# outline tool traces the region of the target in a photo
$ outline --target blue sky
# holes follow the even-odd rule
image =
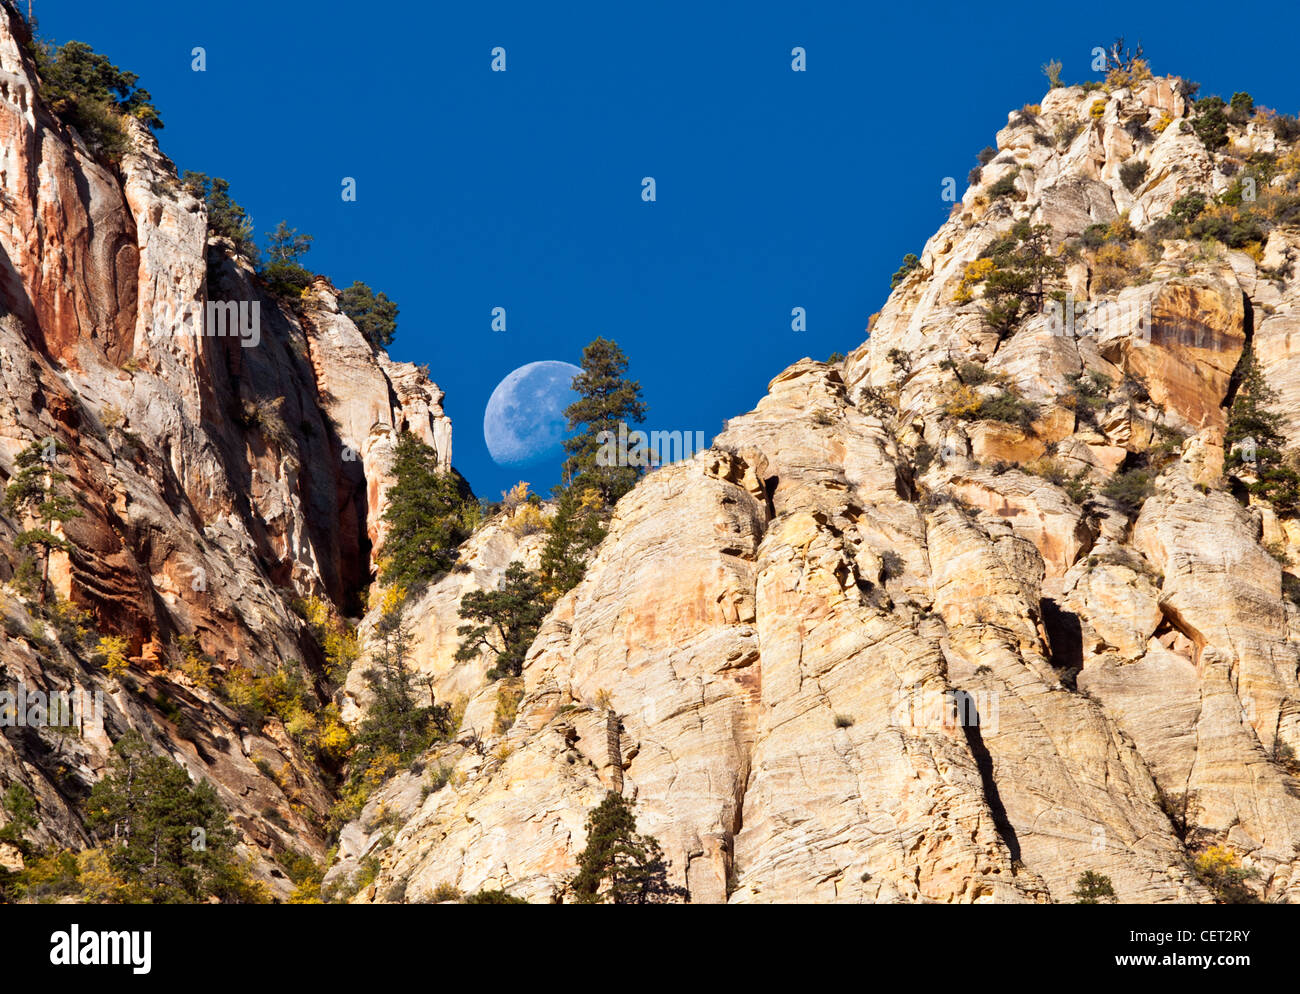
[[[454,462],[480,495],[494,498],[522,475],[543,491],[559,478],[553,462],[511,470],[493,464],[482,437],[483,409],[494,386],[514,368],[539,359],[579,362],[582,345],[601,334],[622,344],[650,408],[647,427],[716,434],[725,418],[753,408],[772,376],[797,359],[856,348],[904,253],[918,250],[948,212],[939,195],[944,176],[964,177],[1011,110],[1039,100],[1047,88],[1040,64],[1058,57],[1068,83],[1090,77],[1091,50],[1120,34],[1143,43],[1155,71],[1200,80],[1203,94],[1247,90],[1262,104],[1294,114],[1300,103],[1292,66],[1296,13],[1282,9],[1145,5],[963,4],[689,3],[354,3],[296,0],[227,5],[34,0],[43,36],[85,41],[140,76],[167,124],[159,140],[179,167],[224,177],[263,233],[282,219],[316,238],[305,264],[344,287],[357,278],[390,295],[402,308],[393,357],[428,364],[454,423]],[[492,308],[507,308],[507,332],[491,331]],[[807,72],[790,71],[794,46],[807,50]],[[791,308],[806,307],[807,331],[791,330]],[[341,181],[357,178],[357,202],[342,202]],[[506,49],[507,72],[491,72],[491,50]],[[206,48],[207,72],[191,71],[193,47]],[[644,176],[656,178],[657,202],[640,199]]]

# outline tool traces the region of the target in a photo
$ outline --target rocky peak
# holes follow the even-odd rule
[[[1109,876],[1121,902],[1211,901],[1194,861],[1210,845],[1226,846],[1254,874],[1252,886],[1268,901],[1296,897],[1300,812],[1297,787],[1296,523],[1225,475],[1225,434],[1244,354],[1253,349],[1293,432],[1300,412],[1300,359],[1290,350],[1297,234],[1286,206],[1296,183],[1292,148],[1264,113],[1228,122],[1222,148],[1207,149],[1189,84],[1170,76],[1114,87],[1060,87],[1009,117],[995,149],[871,325],[870,337],[839,366],[804,359],[775,377],[755,410],[731,420],[708,452],[650,474],[622,501],[582,583],[556,604],[528,655],[517,717],[504,728],[487,720],[501,691],[452,662],[450,599],[435,587],[409,615],[426,628],[424,668],[469,697],[461,729],[420,767],[447,771],[432,787],[418,769],[383,786],[347,833],[331,878],[344,889],[364,857],[381,865],[377,885],[356,899],[426,901],[441,893],[501,887],[534,901],[560,897],[582,847],[584,815],[610,789],[636,800],[640,826],[662,840],[672,876],[697,901],[1067,901],[1085,870]],[[1014,271],[1036,224],[1059,268],[1015,320],[1000,328],[989,316],[991,271]],[[1258,182],[1257,200],[1236,198],[1246,175]]]

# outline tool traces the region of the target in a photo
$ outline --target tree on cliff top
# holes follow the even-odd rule
[[[182,177],[182,182],[186,190],[205,201],[208,213],[208,229],[214,235],[226,237],[234,243],[236,250],[245,256],[255,265],[259,262],[259,251],[256,244],[252,220],[243,208],[229,195],[229,182],[221,178],[209,178],[205,173],[187,170]]]
[[[65,123],[75,128],[92,152],[114,163],[119,161],[130,145],[124,118],[133,117],[152,129],[161,129],[163,124],[148,91],[138,86],[138,75],[122,70],[83,42],[71,41],[57,48],[51,42],[35,41],[30,49],[41,81],[40,92],[50,109]]]
[[[398,306],[382,292],[377,294],[365,283],[357,281],[340,293],[338,299],[339,307],[352,321],[375,349],[383,348],[391,344],[395,335],[398,313]]]
[[[646,412],[639,383],[624,377],[629,362],[617,343],[598,337],[584,348],[580,371],[571,384],[580,397],[564,410],[569,430],[578,432],[563,443],[568,455],[563,465],[563,477],[567,484],[580,490],[590,486],[600,492],[607,504],[612,505],[634,486],[643,470],[637,465],[604,465],[600,455],[607,439],[619,437],[619,426],[643,422]]]

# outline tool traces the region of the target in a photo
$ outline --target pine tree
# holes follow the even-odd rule
[[[267,254],[272,263],[287,264],[299,264],[301,259],[310,249],[313,239],[311,235],[299,234],[297,230],[289,228],[286,221],[282,220],[274,230],[268,234],[268,243]]]
[[[607,504],[612,505],[634,486],[643,469],[636,465],[601,466],[600,454],[606,439],[619,437],[619,426],[643,422],[647,408],[640,398],[640,384],[624,377],[629,361],[615,342],[598,338],[584,348],[581,370],[571,384],[580,397],[565,410],[569,430],[578,432],[563,443],[568,454],[563,467],[563,475],[568,485],[581,490],[588,486],[598,489]]]
[[[1226,452],[1225,469],[1239,476],[1253,477],[1253,481],[1246,484],[1249,492],[1269,502],[1280,515],[1289,516],[1300,512],[1300,474],[1286,464],[1282,448],[1285,444],[1282,415],[1268,408],[1277,402],[1277,394],[1268,384],[1251,349],[1243,354],[1237,373],[1239,383],[1229,414],[1224,443]]]
[[[234,902],[269,900],[264,887],[251,883],[234,850],[236,838],[214,788],[206,780],[194,785],[183,768],[163,756],[153,755],[141,734],[130,731],[115,744],[109,773],[93,788],[86,802],[87,826],[104,846],[109,867],[120,885],[119,896],[134,903],[184,903],[201,901],[211,896]]]
[[[1103,903],[1114,903],[1115,894],[1111,880],[1108,876],[1091,871],[1087,871],[1078,877],[1073,894],[1078,904],[1093,905]]]
[[[450,569],[455,562],[458,546],[472,533],[473,515],[476,508],[453,473],[439,470],[436,451],[408,432],[402,432],[396,447],[392,467],[395,482],[387,492],[387,507],[382,516],[390,528],[379,554],[381,565],[380,580],[386,584],[415,589]]]
[[[436,736],[450,731],[450,707],[434,702],[430,691],[430,705],[418,705],[413,687],[413,678],[409,667],[411,634],[403,619],[400,604],[382,614],[376,626],[379,645],[376,655],[377,665],[362,673],[372,694],[372,701],[357,732],[358,753],[356,766],[363,768],[368,766],[367,757],[383,752],[391,752],[404,761],[424,750]]]
[[[395,335],[398,313],[398,306],[382,292],[377,294],[366,284],[357,281],[339,294],[338,303],[344,314],[351,319],[358,329],[374,348],[384,348],[391,344]]]
[[[994,268],[985,279],[984,297],[987,302],[986,315],[990,323],[1005,334],[1013,329],[1021,318],[1032,311],[1042,311],[1048,283],[1064,273],[1064,263],[1050,250],[1051,226],[1045,224],[1033,225],[1026,221],[1018,221],[1013,227],[1009,236],[995,245],[991,253]]]
[[[32,443],[20,452],[16,459],[17,471],[6,489],[2,506],[8,514],[20,514],[32,520],[36,526],[22,531],[15,540],[15,547],[22,549],[36,548],[40,552],[42,565],[39,599],[41,605],[46,604],[50,557],[52,550],[71,551],[70,543],[53,532],[54,524],[63,524],[82,515],[72,497],[59,492],[59,487],[69,478],[57,469],[56,454],[69,451],[62,442],[51,437],[39,443]]]
[[[587,553],[601,542],[606,534],[605,519],[607,515],[603,500],[599,492],[593,488],[588,488],[579,493],[572,487],[558,496],[556,513],[548,524],[548,536],[541,553],[540,569],[547,599],[552,602],[579,583],[585,573]]]
[[[255,234],[252,222],[243,208],[229,195],[229,182],[221,178],[209,178],[205,173],[187,170],[182,177],[183,184],[187,191],[205,201],[208,214],[208,229],[214,235],[225,237],[232,241],[237,251],[247,257],[254,265],[258,264],[260,254],[255,242]]]
[[[478,623],[463,625],[457,628],[462,640],[454,658],[462,661],[475,659],[484,648],[494,655],[494,664],[487,674],[490,680],[520,675],[526,655],[548,610],[538,575],[530,572],[517,560],[509,565],[496,591],[469,591],[462,599],[459,610],[460,617]]]
[[[665,903],[685,897],[685,890],[668,884],[666,867],[660,845],[653,837],[637,834],[633,805],[618,794],[611,791],[598,807],[591,812],[586,822],[587,844],[579,859],[579,872],[569,881],[568,890],[578,904],[604,903],[625,904]]]

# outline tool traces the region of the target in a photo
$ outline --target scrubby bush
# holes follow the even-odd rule
[[[891,290],[895,289],[903,283],[909,274],[919,266],[919,259],[914,253],[907,253],[904,257],[902,264],[899,269],[895,272],[891,278],[890,285]]]
[[[1255,106],[1252,96],[1246,92],[1236,92],[1232,95],[1226,117],[1234,124],[1245,125],[1255,112]]]
[[[1193,862],[1193,869],[1198,880],[1212,892],[1219,904],[1256,904],[1261,902],[1246,882],[1259,876],[1258,870],[1244,867],[1239,856],[1225,846],[1215,845],[1198,855]]]
[[[1044,479],[1065,491],[1072,501],[1082,506],[1092,495],[1092,488],[1087,479],[1088,475],[1088,468],[1083,468],[1072,474],[1056,459],[1046,456],[1026,464],[1023,468],[1026,472]]]
[[[1009,390],[1002,390],[992,394],[985,394],[963,384],[958,384],[951,392],[944,408],[945,413],[960,420],[969,421],[987,420],[1015,424],[1028,432],[1038,415],[1037,406]]]
[[[1108,876],[1091,871],[1087,871],[1077,879],[1073,893],[1077,904],[1092,905],[1106,903],[1114,903],[1116,897],[1112,882]]]
[[[1127,190],[1133,192],[1142,184],[1149,170],[1149,165],[1145,161],[1131,160],[1120,166],[1120,179]]]
[[[1102,495],[1116,503],[1122,511],[1131,517],[1139,511],[1145,501],[1154,491],[1151,474],[1145,469],[1139,468],[1117,470],[1102,487]]]
[[[1207,201],[1203,194],[1193,191],[1177,199],[1171,206],[1169,217],[1176,222],[1183,224],[1189,224],[1193,221],[1204,211]]]
[[[1068,148],[1083,129],[1083,121],[1068,119],[1058,123],[1055,129],[1054,135],[1058,146],[1062,148]]]
[[[1009,196],[1015,196],[1017,192],[1015,182],[1020,170],[1016,167],[1007,173],[989,187],[987,193],[993,199]]]
[[[1072,407],[1080,423],[1096,428],[1098,412],[1103,409],[1108,401],[1112,380],[1104,374],[1094,371],[1087,371],[1082,374],[1068,374],[1069,392],[1066,397],[1068,406]]]

